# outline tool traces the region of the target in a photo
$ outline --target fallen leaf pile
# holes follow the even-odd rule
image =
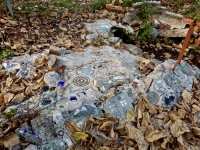
[[[156,63],[154,63],[148,59],[144,58],[139,58],[138,60],[137,67],[143,74],[147,75],[151,73],[154,69],[156,65],[154,64]]]
[[[97,10],[93,11],[77,12],[69,13],[64,10],[61,16],[56,18],[57,17],[45,16],[39,16],[36,14],[30,17],[19,17],[18,19],[14,19],[8,16],[4,15],[0,17],[0,39],[1,47],[3,47],[13,51],[15,55],[22,55],[25,53],[32,53],[36,51],[38,53],[45,49],[49,48],[51,44],[52,46],[65,47],[66,49],[70,49],[74,51],[82,51],[84,47],[89,44],[85,38],[88,32],[84,26],[84,23],[89,23],[94,22],[99,19],[107,18],[113,20],[121,22],[122,17],[118,16],[117,13],[111,12],[106,11],[108,10]]]
[[[134,111],[128,110],[126,115],[128,119],[122,120],[113,117],[108,114],[104,113],[103,118],[91,118],[86,120],[83,129],[81,129],[77,126],[75,122],[71,121],[66,121],[66,126],[71,132],[71,134],[75,141],[77,141],[76,145],[73,149],[83,149],[85,148],[103,150],[148,150],[146,149],[159,150],[163,149],[172,150],[196,150],[200,149],[200,105],[200,97],[199,80],[197,84],[197,81],[195,85],[199,88],[194,90],[197,92],[191,93],[185,90],[184,90],[182,94],[182,100],[179,101],[179,104],[175,104],[171,110],[164,109],[160,107],[155,106],[149,102],[145,96],[139,96],[136,102],[134,107]]]
[[[168,110],[152,105],[145,96],[139,96],[134,106],[134,111],[131,110],[127,111],[127,119],[123,120],[104,114],[103,118],[91,118],[85,121],[84,129],[80,129],[74,121],[66,121],[66,127],[71,131],[71,135],[77,143],[74,149],[83,149],[87,147],[91,149],[106,150],[138,150],[145,150],[149,149],[156,150],[164,149],[171,150],[200,150],[200,82],[195,78],[193,92],[184,91],[181,99],[178,104],[174,105],[172,110]],[[64,8],[60,15],[58,11],[53,11],[46,15],[38,15],[36,12],[28,16],[20,16],[14,19],[4,14],[0,16],[0,50],[2,48],[14,52],[14,55],[19,55],[39,53],[45,49],[49,49],[50,46],[61,47],[75,51],[82,51],[84,47],[90,44],[97,46],[102,44],[111,45],[108,41],[100,38],[95,41],[87,41],[86,36],[88,33],[84,27],[84,23],[91,23],[97,20],[107,18],[121,23],[125,14],[119,14],[105,10],[96,10],[80,12],[75,11],[70,13]],[[8,114],[3,111],[8,107],[21,102],[37,94],[45,86],[43,80],[44,74],[51,70],[58,70],[58,68],[53,68],[48,59],[55,59],[44,56],[35,60],[34,64],[37,73],[31,72],[29,81],[23,76],[19,78],[15,76],[18,69],[7,73],[0,63],[0,118],[3,114],[5,119],[9,119],[16,115],[16,110],[11,110]],[[19,138],[9,131],[16,129],[23,122],[29,121],[35,117],[40,111],[32,112],[25,117],[21,116],[16,120],[10,120],[5,123],[0,122],[0,150],[2,145],[9,147],[19,143]],[[142,73],[149,74],[156,65],[147,59],[143,58],[138,60],[138,67]],[[112,6],[107,4],[107,8],[123,11],[121,7]],[[157,43],[157,47],[152,48],[159,52],[164,46]],[[168,52],[163,53],[163,58],[171,58],[172,54]],[[117,48],[121,48],[121,39],[116,45],[112,45]],[[188,59],[192,59],[197,57],[191,55]]]

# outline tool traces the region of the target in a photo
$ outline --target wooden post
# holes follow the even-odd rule
[[[177,60],[173,68],[173,71],[176,67],[181,61],[183,57],[185,51],[187,47],[191,36],[193,32],[194,26],[194,21],[190,23],[190,27],[184,41],[182,48],[180,52]]]

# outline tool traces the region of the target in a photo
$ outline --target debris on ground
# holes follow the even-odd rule
[[[182,47],[182,39],[187,33],[187,23],[182,15],[167,12],[165,7],[160,6],[160,1],[148,1],[145,5],[151,8],[154,7],[158,10],[156,14],[152,15],[154,24],[152,30],[148,33],[152,40],[156,40],[159,36],[179,38],[179,44],[172,43],[176,49],[169,45],[170,40],[163,39],[154,45],[146,42],[136,42],[142,23],[140,19],[130,20],[138,15],[137,9],[143,8],[145,4],[140,2],[133,4],[129,11],[120,7],[116,7],[112,4],[106,6],[106,10],[95,13],[83,14],[76,13],[67,14],[59,21],[55,20],[56,33],[52,27],[43,30],[53,34],[47,38],[34,27],[44,24],[37,20],[31,20],[35,32],[33,38],[26,27],[18,26],[20,30],[20,41],[8,42],[5,37],[1,44],[15,51],[15,56],[3,49],[5,55],[0,65],[0,145],[0,149],[6,148],[10,149],[41,150],[53,149],[57,150],[74,149],[83,149],[87,148],[103,150],[116,149],[137,149],[141,150],[154,149],[200,149],[199,139],[200,133],[200,70],[197,62],[193,64],[195,56],[188,55],[173,69],[176,62],[172,58],[177,58],[172,52],[179,52]],[[5,18],[0,20],[1,24],[16,27],[19,23],[11,19]],[[29,52],[24,52],[29,42],[33,42],[34,37],[37,37]],[[195,40],[199,39],[198,22],[196,22],[195,29],[196,35]],[[46,18],[43,23],[51,21]],[[129,24],[123,24],[122,20],[126,21]],[[164,57],[159,54],[163,51]],[[28,37],[29,41],[24,38]]]

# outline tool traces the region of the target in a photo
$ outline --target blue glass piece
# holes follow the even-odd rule
[[[169,96],[169,99],[172,101],[176,100],[175,99],[175,97],[173,96]]]
[[[117,97],[118,100],[121,100],[121,96],[119,94]]]
[[[6,59],[8,60],[12,60],[12,57],[8,58]]]
[[[170,97],[165,97],[165,103],[168,105],[170,105],[172,101],[173,102],[175,99],[175,97],[173,96],[168,96]]]
[[[29,133],[33,135],[36,135],[35,132],[31,131]]]
[[[19,103],[17,102],[15,102],[14,105],[19,105]]]
[[[90,70],[89,69],[85,69],[81,71],[83,72],[81,73],[85,74],[89,74]]]
[[[64,65],[67,65],[69,63],[67,62],[63,62]]]
[[[70,92],[74,92],[74,88],[71,87],[70,90]]]
[[[85,95],[86,95],[86,92],[83,91],[82,93]]]
[[[51,103],[51,100],[45,100],[40,104],[45,105],[47,105]]]
[[[55,99],[57,98],[57,93],[54,93],[50,96]]]
[[[45,92],[49,90],[49,86],[46,86],[42,88],[42,92]]]
[[[168,106],[170,104],[171,100],[169,98],[165,97],[165,102]]]
[[[24,71],[20,69],[20,74],[23,75],[26,73]]]
[[[178,69],[174,70],[174,74],[179,77],[180,77],[180,75],[178,71],[176,70]]]
[[[73,101],[77,101],[77,99],[74,95],[74,97],[71,97],[70,100]]]
[[[64,87],[65,82],[61,81],[60,82],[59,81],[57,85],[62,87],[63,85]]]
[[[24,133],[27,133],[29,131],[25,130],[24,129]]]

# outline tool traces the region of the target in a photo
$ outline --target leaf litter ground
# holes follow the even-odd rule
[[[182,100],[173,106],[172,110],[168,110],[152,105],[145,96],[142,95],[138,97],[134,107],[134,111],[129,110],[126,115],[127,119],[125,120],[121,120],[104,113],[103,118],[91,118],[85,121],[84,129],[80,129],[75,122],[69,121],[66,122],[66,126],[71,131],[73,139],[79,142],[73,149],[97,149],[102,150],[117,149],[121,150],[125,149],[132,150],[136,149],[143,150],[150,148],[154,150],[161,149],[179,149],[196,150],[200,149],[200,143],[199,139],[200,135],[200,81],[195,79],[192,93],[185,90],[182,94]],[[107,18],[121,22],[122,17],[119,15],[107,12],[106,10],[81,13],[77,12],[69,13],[63,10],[61,17],[56,13],[51,13],[51,17],[47,16],[39,16],[36,14],[29,17],[19,17],[17,20],[5,15],[1,15],[0,24],[1,33],[0,37],[1,47],[12,51],[16,55],[20,55],[36,53],[40,53],[43,49],[47,48],[51,45],[57,46],[61,46],[74,51],[82,51],[85,46],[92,44],[99,46],[101,44],[111,44],[105,41],[95,41],[92,43],[85,40],[88,31],[84,27],[84,22],[93,22],[97,19]],[[0,74],[1,78],[1,91],[7,89],[8,92],[4,96],[1,92],[0,98],[1,106],[1,114],[7,106],[14,104],[8,102],[14,97],[13,92],[17,94],[19,99],[25,99],[38,92],[44,86],[41,80],[45,72],[45,68],[42,66],[45,62],[45,57],[38,61],[38,75],[29,83],[23,79],[13,80],[12,76],[6,76],[4,71],[1,66]],[[8,124],[0,124],[0,134],[5,135],[12,129],[19,127],[19,122],[11,122]],[[26,118],[22,119],[21,122],[27,121],[31,118],[35,117],[37,113],[33,112]],[[14,111],[6,115],[9,119],[16,113]],[[20,93],[26,89],[25,95]],[[118,48],[122,45],[113,45]],[[15,87],[10,88],[13,83]],[[5,98],[7,102],[2,102]]]

